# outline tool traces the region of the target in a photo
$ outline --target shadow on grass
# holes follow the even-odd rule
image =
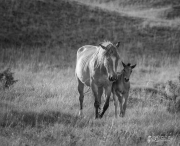
[[[159,89],[157,86],[157,88],[153,87],[134,87],[136,88],[132,88],[130,92],[131,93],[128,99],[128,101],[127,105],[129,108],[133,108],[133,107],[141,105],[143,106],[147,106],[156,104],[160,104],[167,105],[168,101],[170,100],[169,98],[163,89]]]
[[[134,98],[130,97],[128,99],[127,106],[128,108],[132,108],[138,105],[140,105],[138,104],[144,102],[144,100],[138,98]]]
[[[67,113],[65,113],[57,111],[48,111],[40,113],[35,112],[25,111],[12,110],[8,112],[1,115],[0,116],[0,126],[3,127],[14,127],[18,126],[25,127],[29,126],[32,127],[39,127],[51,125],[56,123],[58,124],[62,124],[66,126],[69,126],[81,128],[85,127],[89,121],[88,119],[83,119],[77,116]]]
[[[146,93],[147,94],[148,93],[157,94],[161,92],[161,91],[154,88],[148,87],[137,87],[133,88],[131,92],[132,92],[136,95],[142,93]]]
[[[152,96],[156,97],[157,95],[161,95],[164,99],[168,99],[167,94],[165,92],[165,88],[164,90],[162,86],[162,89],[158,87],[160,85],[157,85],[153,87],[136,87],[131,90],[131,91],[133,94],[133,95],[137,96],[138,95],[142,95],[140,94],[145,95],[150,94]]]

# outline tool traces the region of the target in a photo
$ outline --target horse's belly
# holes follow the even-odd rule
[[[99,76],[94,78],[95,82],[98,86],[102,86],[105,87],[113,85],[111,84],[113,83],[109,81],[107,76],[105,75],[101,75],[103,76]]]
[[[78,60],[76,67],[76,74],[79,80],[83,83],[88,86],[90,86],[90,77],[89,70],[87,65],[82,65],[80,60],[79,62]]]

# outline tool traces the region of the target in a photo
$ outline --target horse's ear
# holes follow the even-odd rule
[[[108,49],[101,44],[98,45],[100,46],[104,49],[106,49],[104,50]]]
[[[120,42],[117,42],[115,46],[118,48],[120,46]]]
[[[122,60],[122,64],[125,69],[126,65]]]
[[[131,66],[132,69],[136,67],[136,63],[135,65]]]

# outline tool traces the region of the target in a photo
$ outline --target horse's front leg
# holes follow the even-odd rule
[[[103,92],[103,88],[97,86],[96,84],[92,83],[91,84],[92,92],[94,96],[95,100],[94,98],[95,102],[94,100],[95,114],[95,118],[99,118],[99,112],[101,101],[101,97]]]
[[[109,103],[111,92],[111,86],[109,86],[105,88],[105,93],[106,99],[105,103],[103,107],[103,110],[100,116],[100,118],[102,118],[105,112],[108,108],[109,107]]]
[[[115,109],[115,116],[117,119],[117,111],[118,101],[115,91],[113,89],[112,94],[113,92],[113,97]]]

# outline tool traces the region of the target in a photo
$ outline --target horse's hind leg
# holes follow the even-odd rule
[[[78,88],[79,96],[80,108],[79,115],[82,116],[83,116],[83,107],[84,93],[84,85],[78,78]]]

